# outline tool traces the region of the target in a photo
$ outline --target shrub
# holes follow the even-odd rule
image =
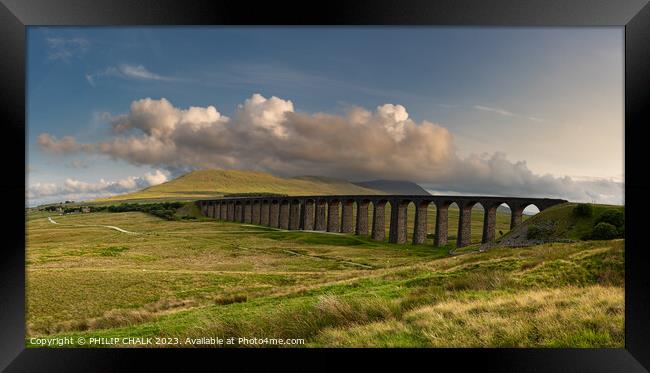
[[[552,228],[535,225],[529,225],[528,229],[527,230],[527,239],[533,239],[544,240],[549,239],[553,231]]]
[[[160,203],[143,204],[131,203],[123,203],[119,205],[112,205],[107,207],[106,210],[110,212],[123,212],[138,211],[148,213],[161,218],[169,220],[176,220],[175,214],[177,209],[183,206],[183,203],[177,202],[164,202]]]
[[[527,238],[530,239],[537,239],[541,233],[541,231],[539,227],[535,225],[530,225],[527,230]]]
[[[603,222],[599,222],[601,223],[596,224],[593,229],[591,235],[591,239],[602,240],[606,240],[616,238],[618,235],[617,227],[609,223]]]
[[[593,214],[593,205],[586,203],[581,203],[574,207],[573,212],[575,216],[582,217],[591,217]]]
[[[608,209],[601,214],[596,220],[596,224],[601,223],[601,222],[610,224],[616,227],[617,231],[624,232],[625,217],[623,211],[614,209]]]

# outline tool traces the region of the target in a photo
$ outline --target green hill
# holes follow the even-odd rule
[[[358,186],[343,180],[328,178],[307,176],[294,178],[283,178],[261,172],[238,170],[199,170],[190,172],[170,181],[135,192],[96,200],[94,202],[169,200],[184,200],[215,197],[229,194],[252,193],[267,193],[287,195],[311,195],[354,194],[382,194],[381,192],[371,189]]]
[[[508,246],[525,246],[544,242],[559,241],[573,241],[594,238],[589,236],[591,235],[596,224],[602,220],[604,215],[614,212],[624,213],[624,206],[614,205],[590,204],[592,211],[588,216],[581,215],[576,212],[577,203],[564,203],[547,209],[527,219],[520,225],[516,227],[505,235],[499,241],[499,245]],[[530,234],[531,227],[536,230],[535,235]]]
[[[355,185],[382,191],[388,194],[424,195],[427,196],[431,194],[414,182],[401,180],[371,180],[373,181],[356,182]]]

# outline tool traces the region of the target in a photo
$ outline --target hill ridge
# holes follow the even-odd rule
[[[377,179],[379,180],[374,180],[352,183],[362,187],[381,191],[388,194],[424,195],[431,195],[426,190],[416,183],[409,181],[399,180]]]
[[[150,200],[184,200],[217,197],[231,194],[254,193],[269,193],[285,195],[334,195],[338,194],[357,195],[365,194],[369,195],[384,194],[380,191],[356,185],[345,180],[315,176],[301,176],[290,178],[286,178],[259,171],[245,170],[202,169],[189,172],[174,179],[158,185],[148,187],[138,191],[91,201],[100,203],[105,202]]]

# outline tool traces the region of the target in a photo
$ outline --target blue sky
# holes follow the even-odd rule
[[[31,204],[70,198],[81,199],[129,190],[176,176],[182,170],[210,167],[258,169],[288,176],[308,173],[347,178],[410,178],[432,190],[484,194],[497,194],[494,179],[470,177],[484,169],[520,184],[510,194],[539,194],[550,185],[549,193],[567,198],[622,203],[623,155],[623,28],[458,28],[436,27],[199,27],[91,28],[29,27],[28,32],[27,118],[28,122],[28,197]],[[370,112],[366,124],[370,131],[406,131],[406,140],[397,135],[386,156],[386,169],[361,165],[362,155],[346,154],[338,158],[324,155],[323,165],[307,156],[289,163],[289,156],[274,149],[286,146],[307,146],[292,135],[300,132],[300,124],[311,119],[326,132],[339,119],[353,126],[349,113],[359,107]],[[285,135],[258,144],[254,150],[265,149],[257,158],[230,161],[255,139],[235,137],[213,123],[214,142],[201,145],[215,157],[200,162],[190,149],[208,136],[193,132],[199,138],[188,140],[180,122],[164,136],[148,130],[159,124],[145,122],[133,112],[132,103],[146,98],[169,101],[169,106],[146,106],[148,110],[180,111],[213,106],[232,128],[283,128]],[[444,170],[442,165],[422,167],[431,177],[421,177],[400,166],[400,157],[416,132],[402,129],[412,125],[432,136],[424,146],[439,155],[414,161],[454,165],[464,171]],[[156,155],[126,151],[117,142],[131,137],[133,141],[124,144],[136,147],[149,140],[165,144]],[[283,118],[278,123],[260,123],[254,113],[277,113]],[[234,138],[239,148],[228,150],[217,138]],[[425,121],[445,130],[427,133]],[[147,114],[156,121],[168,120],[158,112]],[[392,115],[397,105],[409,114]],[[60,141],[66,137],[74,138],[74,146]],[[331,117],[314,119],[316,113],[326,113]],[[251,100],[255,93],[269,101]],[[115,131],[120,122],[127,132]]]

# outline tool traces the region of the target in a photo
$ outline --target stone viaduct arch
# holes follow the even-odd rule
[[[495,240],[496,218],[497,207],[505,203],[511,210],[511,229],[521,223],[524,209],[530,205],[534,205],[541,211],[552,206],[568,201],[560,199],[513,197],[463,196],[358,195],[341,195],[337,196],[252,197],[226,197],[218,199],[197,201],[200,211],[206,216],[220,220],[260,225],[289,230],[324,231],[363,235],[370,235],[373,240],[385,241],[385,208],[387,204],[391,205],[388,241],[392,243],[403,244],[410,240],[414,244],[424,244],[427,240],[427,209],[433,203],[436,208],[435,236],[433,245],[442,246],[448,244],[448,208],[454,202],[459,208],[459,216],[456,246],[461,247],[469,245],[471,241],[471,213],[474,206],[480,203],[484,210],[482,238],[483,243]],[[412,237],[407,237],[407,208],[411,202],[415,207],[415,217]],[[372,222],[368,221],[370,208],[372,208]],[[353,211],[356,205],[356,217]]]

